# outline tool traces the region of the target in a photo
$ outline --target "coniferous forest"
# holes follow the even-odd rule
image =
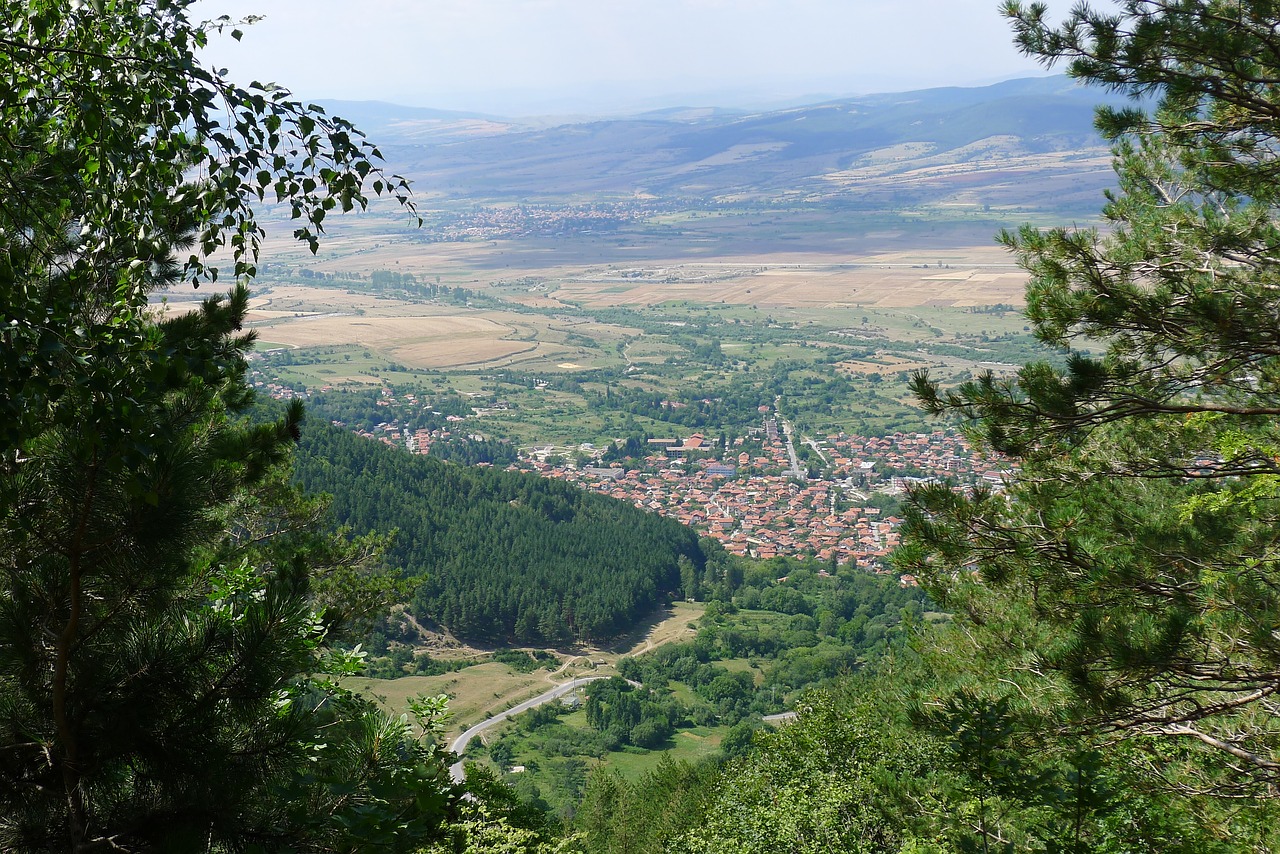
[[[305,428],[293,463],[298,480],[308,491],[332,493],[334,518],[357,532],[396,531],[385,557],[397,571],[415,580],[411,608],[419,621],[440,623],[460,637],[484,641],[558,645],[574,640],[605,640],[625,632],[681,587],[679,557],[687,558],[702,576],[707,563],[696,534],[689,528],[619,501],[534,475],[463,466],[405,452],[328,425],[314,424]]]

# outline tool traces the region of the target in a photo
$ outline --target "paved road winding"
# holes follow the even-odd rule
[[[511,717],[563,696],[589,682],[601,679],[613,678],[608,676],[590,676],[575,678],[569,682],[556,686],[540,695],[524,701],[508,709],[498,713],[466,730],[451,743],[449,750],[460,757],[463,753],[471,740],[490,728]],[[464,764],[461,759],[450,767],[451,778],[456,782],[463,782],[465,778]],[[640,687],[639,683],[628,680],[633,687]]]

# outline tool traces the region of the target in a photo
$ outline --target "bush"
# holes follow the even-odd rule
[[[635,746],[647,749],[655,749],[662,745],[671,734],[671,728],[663,718],[649,718],[642,721],[631,730],[631,741]]]

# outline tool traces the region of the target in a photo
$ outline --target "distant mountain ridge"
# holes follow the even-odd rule
[[[779,110],[752,113],[711,108],[675,107],[623,118],[589,119],[562,117],[518,119],[363,102],[329,102],[326,106],[354,121],[381,145],[393,168],[413,178],[418,190],[453,197],[544,199],[589,196],[776,199],[790,195],[812,201],[849,194],[853,181],[864,175],[882,177],[925,166],[999,162],[1071,152],[1104,154],[1103,142],[1092,127],[1095,106],[1121,102],[1119,96],[1057,76],[1014,80],[977,88],[951,87],[856,97]],[[1088,181],[1094,191],[1100,178]]]

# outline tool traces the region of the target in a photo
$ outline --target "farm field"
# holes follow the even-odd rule
[[[485,311],[352,293],[337,288],[305,285],[273,285],[260,289],[253,300],[247,321],[269,347],[299,350],[349,347],[376,352],[389,361],[418,369],[521,365],[566,370],[598,366],[596,358],[570,342],[578,320],[501,311]],[[592,323],[591,337],[607,345],[637,334],[638,330]],[[361,374],[335,374],[325,378],[326,382],[361,382]],[[609,364],[620,361],[616,356],[605,360]],[[337,354],[348,362],[350,353]]]
[[[892,249],[856,254],[838,252],[762,252],[706,257],[694,261],[677,256],[645,253],[636,258],[618,257],[605,264],[557,263],[550,257],[539,263],[539,252],[527,242],[497,241],[483,244],[464,243],[433,245],[430,251],[416,251],[412,244],[380,243],[359,252],[334,249],[316,257],[298,255],[288,244],[269,243],[266,256],[274,259],[260,281],[269,284],[303,271],[340,278],[383,268],[452,287],[463,286],[483,293],[492,288],[505,299],[533,307],[566,307],[580,303],[595,307],[649,305],[685,300],[702,304],[851,307],[856,306],[967,306],[1020,301],[1025,278],[1004,248],[991,244]],[[891,247],[908,235],[886,232],[884,242]],[[273,302],[287,302],[294,294],[286,288]],[[494,266],[509,251],[520,260]],[[335,298],[333,308],[360,302]]]
[[[651,305],[683,300],[693,303],[765,306],[769,308],[836,308],[987,305],[1020,301],[1026,277],[997,248],[971,247],[931,261],[921,260],[919,256],[900,253],[840,261],[757,259],[621,269],[594,268],[560,279],[551,297],[593,307]]]
[[[347,687],[375,698],[390,711],[398,713],[407,708],[409,699],[421,694],[431,695],[448,694],[450,716],[446,723],[447,736],[452,738],[473,724],[546,690],[551,684],[546,670],[522,674],[499,662],[487,662],[461,670],[436,676],[410,676],[389,680],[356,677],[346,680]],[[573,676],[566,674],[560,681],[566,681]]]
[[[344,344],[375,348],[396,359],[418,367],[428,368],[487,363],[517,354],[537,349],[537,345],[508,339],[515,329],[485,317],[427,316],[367,317],[317,316],[272,324],[269,331],[273,341],[297,348]]]
[[[250,322],[266,350],[285,351],[271,357],[267,376],[302,390],[376,386],[456,393],[475,400],[467,434],[512,440],[522,447],[607,442],[636,430],[663,435],[670,430],[652,422],[655,413],[599,406],[598,396],[617,390],[669,396],[699,388],[705,397],[768,377],[778,369],[805,369],[806,382],[844,375],[855,383],[841,393],[843,415],[834,409],[834,390],[826,395],[825,417],[803,423],[816,430],[873,430],[906,425],[911,402],[906,382],[910,372],[922,369],[962,379],[985,370],[1002,371],[1021,361],[1032,345],[1017,309],[1024,280],[996,247],[971,247],[939,253],[929,263],[903,252],[880,256],[881,264],[787,259],[787,263],[760,258],[715,264],[529,269],[463,285],[435,285],[436,276],[387,272],[382,266],[357,275],[321,270],[300,279],[275,266],[255,293]],[[381,270],[418,285],[376,288],[371,278]]]
[[[571,371],[619,365],[619,343],[639,338],[642,331],[584,316],[583,312],[620,308],[636,311],[663,309],[669,314],[712,315],[725,322],[747,323],[781,315],[803,324],[838,324],[857,320],[878,309],[895,316],[908,309],[959,309],[1020,303],[1025,277],[998,247],[967,247],[924,261],[902,252],[852,262],[756,258],[691,265],[679,264],[618,268],[561,268],[521,270],[515,287],[508,278],[468,279],[468,291],[485,299],[467,307],[348,291],[338,279],[333,286],[305,285],[267,275],[255,295],[249,320],[263,341],[296,349],[351,346],[374,349],[391,361],[418,369],[519,367],[536,370]],[[645,345],[637,344],[634,356],[660,358],[670,355],[652,336]],[[930,312],[957,328],[971,324],[961,311]],[[322,263],[308,269],[324,275],[344,275],[343,265]]]
[[[874,431],[923,426],[906,383],[911,372],[926,369],[957,382],[986,370],[1007,371],[1033,349],[1019,314],[1025,275],[993,235],[1027,216],[1016,211],[979,212],[974,206],[897,212],[743,205],[657,211],[608,231],[435,240],[430,226],[419,232],[376,202],[367,216],[337,218],[319,255],[311,255],[270,222],[249,320],[265,350],[277,351],[261,375],[302,392],[370,386],[465,396],[471,409],[465,435],[510,441],[523,448],[552,446],[571,457],[584,442],[599,447],[629,433],[668,434],[684,420],[637,406],[636,394],[717,399],[785,371],[779,390],[844,378],[816,397],[792,397],[788,413],[804,431]],[[507,216],[513,206],[477,202],[480,219]],[[443,210],[423,210],[428,221],[457,214]],[[599,400],[620,391],[623,409]]]

